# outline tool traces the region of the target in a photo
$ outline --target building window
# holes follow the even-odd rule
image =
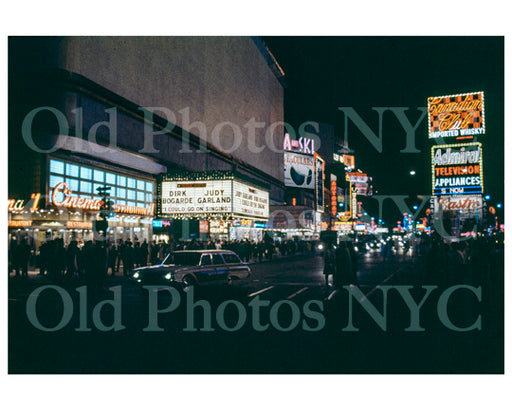
[[[66,165],[66,175],[69,176],[77,178],[79,177],[79,167],[80,166],[68,163]]]
[[[66,182],[68,186],[68,188],[72,191],[78,191],[79,189],[79,181],[78,179],[66,178]]]
[[[50,171],[51,173],[64,174],[64,162],[54,160],[50,160]]]
[[[126,189],[122,188],[118,188],[117,191],[117,197],[119,198],[126,199]]]
[[[95,170],[93,171],[94,181],[100,182],[104,182],[104,173],[103,171]]]
[[[81,166],[80,169],[80,178],[83,179],[92,179],[92,169],[85,167]]]
[[[115,185],[116,183],[116,175],[111,173],[106,173],[105,178],[105,182],[108,184]]]
[[[98,188],[106,186],[110,187],[109,194],[114,200],[116,204],[134,206],[146,208],[150,206],[153,202],[154,196],[153,194],[154,184],[137,178],[132,178],[114,173],[59,160],[50,159],[49,164],[49,188],[55,188],[60,182],[66,182],[69,189],[73,192],[73,196],[79,196],[86,198],[102,199],[99,195]],[[64,199],[64,195],[60,192],[59,196],[60,200]],[[123,187],[129,187],[133,189],[127,189]]]
[[[80,191],[86,193],[92,193],[92,185],[90,182],[84,181],[80,181]]]

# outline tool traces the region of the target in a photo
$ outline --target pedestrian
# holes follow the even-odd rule
[[[18,259],[16,269],[16,275],[18,276],[20,270],[22,277],[28,277],[28,263],[30,256],[30,248],[27,242],[26,238],[23,238],[21,242],[16,249],[17,251],[17,257]]]
[[[123,272],[124,276],[128,276],[130,272],[133,268],[133,259],[134,257],[133,252],[134,250],[132,246],[132,242],[128,240],[125,244],[124,248],[123,261]]]
[[[349,248],[349,244],[345,241],[341,241],[335,253],[335,263],[334,286],[340,287],[346,284],[355,284],[354,275],[354,270],[352,258]]]
[[[66,253],[66,272],[65,276],[69,279],[73,278],[78,271],[78,257],[79,251],[76,240],[72,240],[68,246]]]
[[[333,282],[335,282],[335,276],[334,278],[336,266],[335,251],[333,244],[329,241],[326,245],[326,248],[324,252],[324,271],[323,271],[325,278],[326,286],[329,286],[329,276],[332,275],[333,277]]]
[[[109,267],[111,271],[111,276],[115,276],[116,266],[116,262],[118,255],[118,251],[116,246],[115,243],[109,243],[107,250],[107,275]]]

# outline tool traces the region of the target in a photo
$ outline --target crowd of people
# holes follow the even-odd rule
[[[47,276],[54,280],[75,278],[84,281],[90,280],[94,281],[107,276],[123,275],[127,276],[133,268],[161,263],[167,254],[173,251],[186,250],[213,249],[226,249],[234,251],[245,262],[255,261],[272,260],[274,255],[293,255],[297,253],[314,252],[314,247],[311,242],[291,240],[276,243],[268,238],[257,242],[246,239],[240,240],[211,240],[202,241],[195,239],[188,241],[177,241],[171,237],[170,241],[150,241],[127,240],[109,241],[83,241],[71,240],[67,246],[62,238],[52,239],[42,243],[37,251],[32,250],[25,238],[19,242],[13,239],[10,244],[9,251],[9,274],[14,271],[16,276],[27,276],[29,266],[37,268],[40,276]]]

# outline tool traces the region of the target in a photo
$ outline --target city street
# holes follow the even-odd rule
[[[360,302],[353,301],[352,316],[347,290],[325,285],[322,256],[309,254],[281,257],[259,263],[251,263],[252,277],[229,285],[197,286],[180,294],[180,305],[171,312],[159,314],[157,328],[147,331],[150,299],[158,300],[158,308],[164,310],[172,304],[173,297],[166,291],[151,290],[152,295],[120,277],[111,278],[98,290],[88,289],[86,310],[80,300],[79,283],[58,283],[73,300],[73,314],[68,324],[55,332],[38,330],[27,319],[27,303],[33,290],[50,282],[45,278],[11,279],[9,293],[9,372],[14,373],[375,373],[484,373],[500,371],[503,361],[502,317],[498,316],[500,301],[487,299],[488,285],[482,284],[483,302],[479,303],[471,293],[455,293],[448,306],[453,323],[461,327],[471,326],[480,313],[483,329],[464,332],[449,330],[440,321],[435,307],[443,288],[435,289],[421,308],[420,323],[425,331],[405,332],[411,321],[410,311],[395,288],[387,291],[387,319],[384,331],[363,307],[365,300],[372,303],[379,312],[383,312],[383,290],[388,286],[408,285],[412,287],[411,294],[418,304],[425,293],[420,284],[432,284],[421,265],[423,259],[397,255],[383,263],[378,250],[359,255],[359,293],[354,293]],[[94,306],[114,297],[108,288],[120,286],[122,331],[100,331],[92,321]],[[56,327],[63,314],[63,299],[53,290],[47,290],[38,297],[36,305],[38,323],[47,328]],[[108,305],[100,314],[102,323],[107,327],[113,323],[113,309]],[[196,304],[191,318],[188,297]],[[278,320],[271,318],[273,309]]]

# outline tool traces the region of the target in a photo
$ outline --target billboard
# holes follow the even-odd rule
[[[315,189],[315,183],[314,172],[315,170],[315,162],[313,156],[306,155],[290,152],[284,152],[284,180],[285,186],[298,188]]]
[[[474,135],[485,134],[484,92],[469,93],[428,98],[428,116],[429,138],[459,137],[459,139],[470,138]]]
[[[370,183],[373,179],[366,174],[358,172],[346,172],[346,180],[350,182],[352,191],[355,195],[371,196],[372,194],[370,187]]]
[[[442,210],[445,211],[462,211],[466,212],[477,211],[483,208],[483,201],[481,195],[457,195],[453,196],[444,196],[436,198],[434,204],[434,211],[437,212]]]
[[[319,156],[315,154],[315,174],[316,182],[315,186],[316,196],[316,211],[322,213],[324,212],[324,163],[323,159]]]
[[[267,219],[269,214],[269,192],[262,190],[236,180],[224,179],[225,180],[161,181],[161,214],[174,216],[191,217],[202,215],[231,214],[262,219]]]
[[[232,213],[232,199],[231,194],[232,180],[211,180],[199,181],[162,181],[161,190],[161,214],[166,215],[170,214],[177,215],[184,215],[226,213]]]
[[[436,145],[431,148],[432,166],[432,191],[433,195],[451,195],[474,194],[483,194],[483,188],[482,143],[474,142],[476,143]]]
[[[236,215],[240,215],[262,219],[268,219],[269,215],[269,194],[268,192],[243,183],[235,180],[233,182],[233,213]]]

